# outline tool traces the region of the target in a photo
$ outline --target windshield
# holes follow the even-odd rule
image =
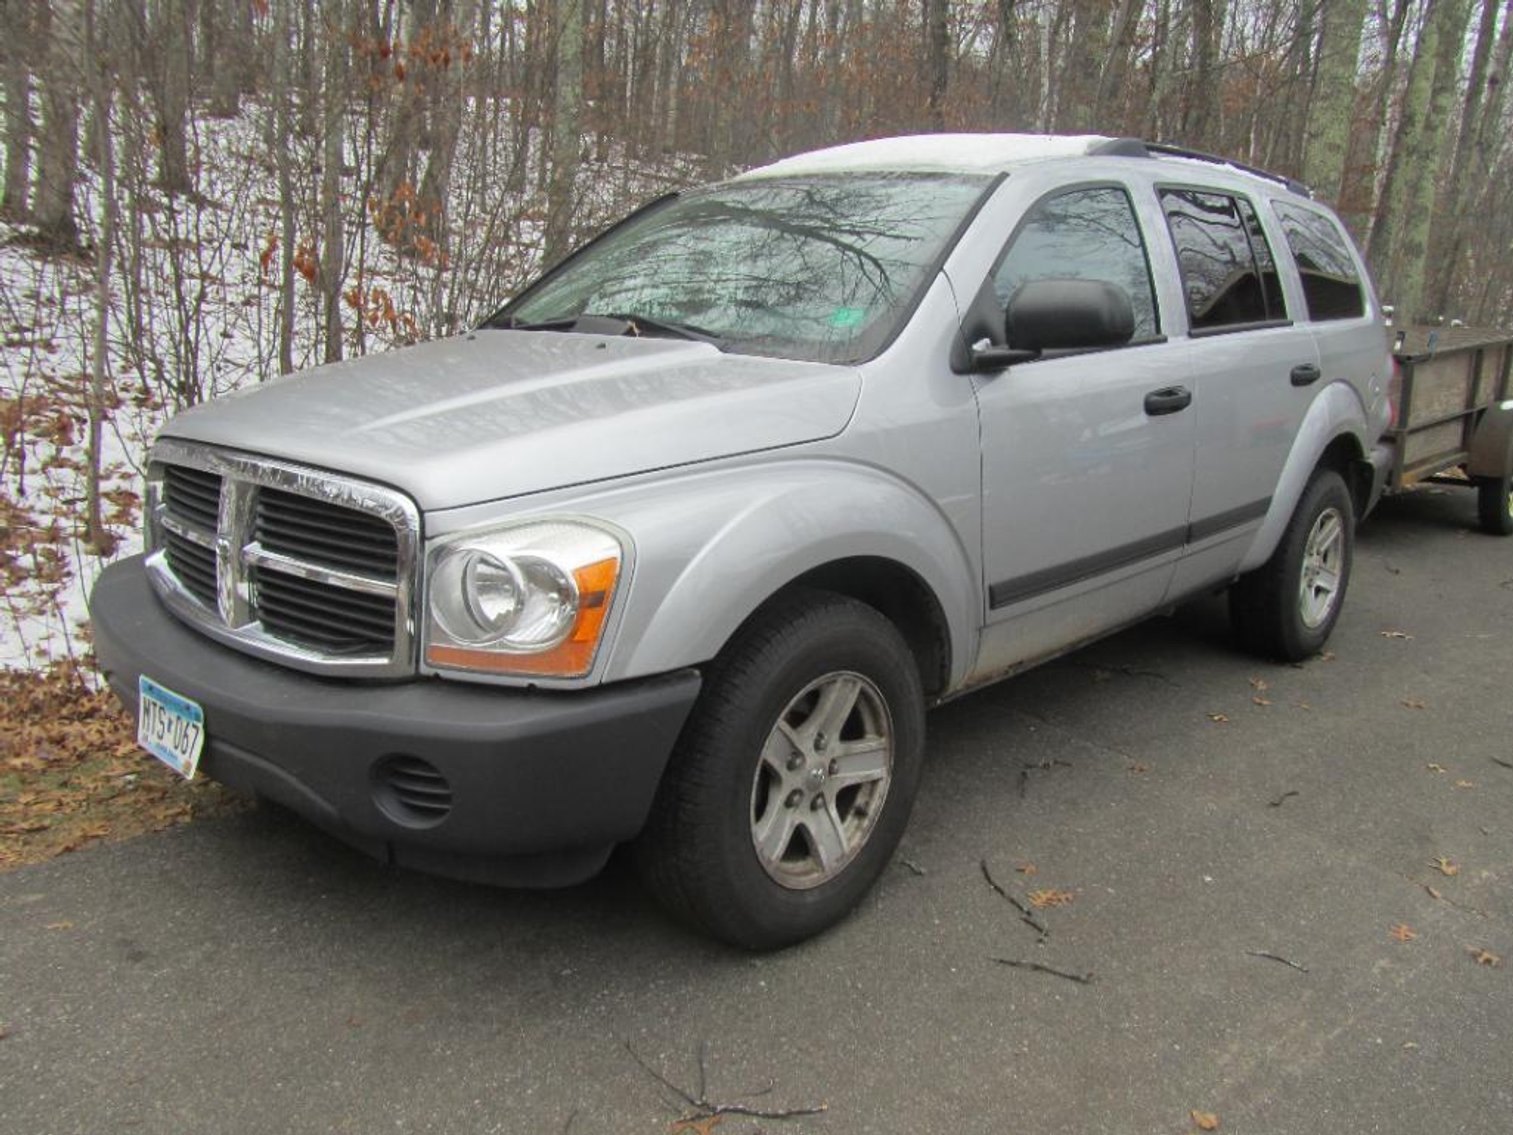
[[[737,182],[685,194],[606,234],[532,287],[490,322],[495,326],[560,325],[583,316],[611,316],[630,321],[632,333],[666,333],[669,327],[717,341],[723,348],[780,357],[838,363],[861,362],[885,347],[914,305],[928,273],[991,180],[986,176],[898,173]]]

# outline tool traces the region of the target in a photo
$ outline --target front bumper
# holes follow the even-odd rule
[[[167,613],[152,593],[139,556],[107,567],[91,592],[90,609],[96,653],[113,691],[135,713],[141,673],[204,707],[207,739],[199,767],[217,781],[270,798],[377,858],[436,873],[515,885],[566,885],[596,873],[615,844],[635,837],[644,823],[667,759],[701,686],[693,669],[580,692],[518,690],[426,679],[388,685],[316,678],[248,657],[204,638]],[[444,784],[451,805],[441,814],[409,808],[403,779],[419,760],[429,766],[427,791],[437,800]]]

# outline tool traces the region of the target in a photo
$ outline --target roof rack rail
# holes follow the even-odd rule
[[[1111,138],[1095,143],[1089,147],[1088,154],[1099,156],[1147,157],[1164,156],[1177,157],[1225,166],[1281,184],[1291,191],[1305,197],[1313,198],[1311,188],[1298,180],[1250,165],[1204,152],[1172,144],[1147,142],[1140,139],[1127,138]]]

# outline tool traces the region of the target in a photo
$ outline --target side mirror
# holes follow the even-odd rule
[[[1006,342],[1014,349],[1036,351],[1106,347],[1126,343],[1134,336],[1135,324],[1131,299],[1124,289],[1108,282],[1078,279],[1036,279],[1020,285],[1009,299],[1005,315]]]

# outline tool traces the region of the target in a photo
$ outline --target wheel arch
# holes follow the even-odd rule
[[[686,498],[658,526],[668,537],[640,545],[624,619],[614,642],[605,679],[611,681],[705,663],[716,656],[751,617],[794,588],[817,588],[858,599],[890,619],[908,644],[930,697],[941,695],[959,683],[974,652],[981,623],[980,569],[973,551],[975,531],[964,535],[938,506],[909,485],[869,467],[827,462],[809,462],[753,471],[697,501]],[[646,531],[632,516],[619,521],[632,533]]]
[[[1348,383],[1336,382],[1320,392],[1308,409],[1279,477],[1266,516],[1238,570],[1243,574],[1263,565],[1275,551],[1298,504],[1316,470],[1330,467],[1341,474],[1350,492],[1357,519],[1363,515],[1370,500],[1373,473],[1367,455],[1365,410],[1358,394]]]

